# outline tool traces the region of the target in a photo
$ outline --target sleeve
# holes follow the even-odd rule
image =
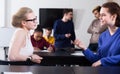
[[[112,65],[116,65],[120,64],[120,55],[115,55],[117,56],[106,57],[101,59],[101,62],[103,66]]]
[[[74,29],[74,25],[72,21],[72,34],[71,39],[73,42],[76,38]]]
[[[56,40],[65,39],[66,38],[64,34],[59,34],[59,29],[58,24],[59,24],[57,20],[54,24],[54,34],[53,34]]]
[[[89,27],[87,31],[88,33],[92,34],[93,32],[92,28],[93,29],[92,27],[94,22],[93,20]]]
[[[87,59],[93,63],[99,60],[101,58],[100,54],[101,56],[99,49],[100,51],[100,48],[102,44],[102,39],[101,41],[102,37],[101,35],[98,42],[99,46],[98,44],[98,49],[96,53],[94,53],[89,49],[85,50],[84,52],[83,50],[83,53]]]
[[[97,54],[93,53],[90,49],[86,49],[88,50],[83,51],[83,53],[88,60],[92,63],[93,63],[100,59],[100,58],[99,54]]]
[[[44,46],[48,48],[50,44],[43,38]]]
[[[55,50],[55,49],[54,45],[52,45],[43,38],[44,44],[44,45],[47,49],[49,46],[52,46],[53,49]]]

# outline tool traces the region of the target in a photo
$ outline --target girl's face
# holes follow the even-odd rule
[[[36,41],[38,41],[42,38],[43,34],[42,32],[34,32],[33,36]]]
[[[51,35],[52,31],[52,30],[45,29],[46,35],[49,36]]]
[[[102,25],[109,25],[113,26],[115,23],[116,18],[115,15],[111,15],[108,11],[110,9],[103,7],[102,6],[100,13],[101,26]]]
[[[29,30],[31,30],[32,28],[32,30],[36,28],[37,26],[37,18],[34,13],[29,13],[26,15],[27,19],[25,20],[25,24],[22,26],[28,29]]]
[[[100,15],[100,14],[96,9],[93,13],[96,18],[99,19]]]

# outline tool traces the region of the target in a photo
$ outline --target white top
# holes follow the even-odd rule
[[[33,47],[31,42],[30,35],[26,36],[26,43],[25,47],[21,48],[20,53],[20,54],[24,55],[28,55],[28,56],[32,55],[34,50],[33,51]]]
[[[21,55],[25,55],[29,56],[32,55],[34,50],[31,42],[30,35],[31,34],[27,35],[26,36],[26,45],[20,49],[20,53]],[[20,28],[18,28],[17,30],[16,28],[15,34],[14,32],[12,39],[10,43],[10,46],[9,46],[11,49],[11,45],[13,44],[13,42],[15,35],[16,32],[20,30],[24,30]],[[10,51],[10,50],[9,49],[9,51]]]

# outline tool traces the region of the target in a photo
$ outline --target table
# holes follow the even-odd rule
[[[49,52],[36,52],[34,53],[40,56],[44,58],[43,59],[41,63],[43,65],[73,65],[86,66],[90,66],[91,64],[85,57],[84,55],[70,55],[74,53],[73,52],[61,51],[56,51],[51,53]],[[78,51],[81,53],[82,53],[82,51]]]
[[[0,72],[32,72],[34,74],[74,74],[74,72],[71,67],[62,67],[48,66],[12,66],[14,65],[10,66],[6,65],[7,66],[3,65],[0,65]]]
[[[63,48],[61,49],[60,49],[57,51],[51,53],[49,52],[33,52],[36,54],[42,57],[43,57],[43,59],[41,63],[40,64],[40,65],[49,66],[54,66],[58,65],[62,66],[66,65],[65,66],[77,65],[82,66],[91,66],[91,63],[86,59],[84,55],[70,55],[75,53],[73,52],[77,52],[82,53],[81,49],[71,48]],[[19,64],[19,62],[10,62],[10,64],[14,65]]]
[[[108,66],[110,67],[106,66],[108,67],[90,67],[86,66],[88,67],[73,67],[73,70],[75,74],[120,74],[120,67],[116,66],[110,66],[112,67]]]
[[[83,67],[71,67],[65,66],[67,67],[59,66],[55,67],[57,66],[15,66],[11,65],[13,66],[5,65],[0,65],[0,72],[32,72],[34,74],[120,74],[120,67],[95,67],[97,68],[85,66],[86,67],[81,66]]]

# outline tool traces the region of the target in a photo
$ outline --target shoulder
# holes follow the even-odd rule
[[[46,41],[44,37],[43,37],[38,41],[41,42]]]
[[[42,36],[41,40],[44,41],[46,41],[44,36],[43,38]]]
[[[108,36],[107,35],[109,31],[108,30],[108,29],[107,30],[101,33],[100,37]]]
[[[65,23],[68,24],[69,27],[74,27],[73,21],[71,20],[70,20],[67,22]]]
[[[25,37],[27,34],[27,32],[23,29],[18,28],[18,30],[17,28],[14,34],[15,36],[19,38],[20,37]]]
[[[20,28],[16,29],[15,33],[17,33],[22,34],[20,33],[26,34],[26,31],[24,29]]]
[[[101,21],[98,19],[94,19],[92,22],[92,23],[99,22]]]
[[[39,41],[43,42],[47,42],[43,36],[42,39]]]
[[[50,39],[54,40],[54,37],[52,36],[50,36]]]
[[[95,19],[92,21],[99,21],[99,19]]]
[[[55,23],[59,23],[63,21],[60,19],[59,19],[55,21]]]
[[[70,20],[67,22],[74,23],[72,22],[74,21]]]
[[[52,39],[55,39],[53,38],[55,37],[51,36]]]
[[[48,37],[44,35],[43,38],[46,39]]]
[[[61,19],[57,19],[56,22],[62,21],[61,20]]]
[[[63,20],[59,19],[55,21],[54,26],[55,27],[60,26],[62,25],[58,25],[62,23],[62,21]]]

